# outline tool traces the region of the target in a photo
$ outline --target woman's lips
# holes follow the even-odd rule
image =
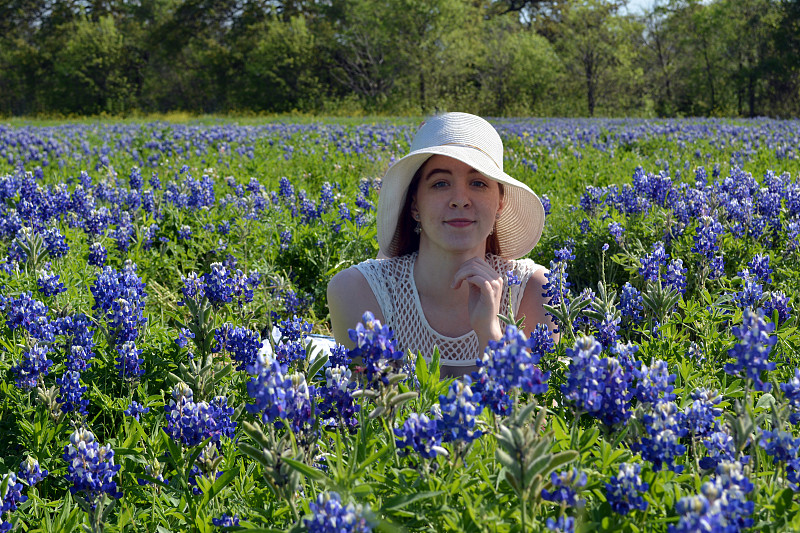
[[[445,223],[454,227],[465,227],[470,225],[474,223],[474,221],[467,219],[453,219],[445,221]]]

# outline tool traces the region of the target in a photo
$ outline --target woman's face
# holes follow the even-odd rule
[[[427,246],[434,246],[450,252],[461,253],[474,253],[481,256],[485,253],[486,240],[496,221],[496,216],[502,208],[502,200],[498,183],[486,177],[465,163],[446,156],[433,155],[423,166],[416,193],[413,198],[411,212],[414,219],[418,217],[422,228],[420,236],[420,248]]]

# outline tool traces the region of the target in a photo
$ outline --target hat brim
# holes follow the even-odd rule
[[[388,257],[399,255],[399,238],[398,223],[411,180],[419,168],[433,155],[444,155],[458,160],[472,167],[488,178],[504,184],[503,208],[496,225],[496,232],[502,257],[509,259],[518,259],[527,255],[539,241],[544,224],[545,215],[541,200],[528,186],[503,172],[491,158],[477,148],[456,144],[428,147],[412,152],[394,163],[387,171],[382,181],[377,212],[377,235],[381,252]]]

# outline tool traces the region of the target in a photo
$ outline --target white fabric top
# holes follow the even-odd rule
[[[425,317],[413,275],[413,267],[417,257],[416,253],[387,259],[368,260],[354,266],[364,275],[379,305],[386,324],[392,329],[401,349],[410,349],[414,352],[420,351],[426,361],[430,360],[435,345],[439,347],[441,365],[465,367],[475,365],[478,354],[478,337],[474,330],[456,338],[443,335],[432,328]],[[516,317],[528,281],[537,270],[543,267],[529,259],[509,260],[489,254],[486,260],[494,270],[502,275],[505,280],[500,309],[501,314],[506,314],[510,303]],[[507,274],[510,270],[519,280],[519,284],[511,285],[507,284]],[[505,330],[505,324],[501,322],[501,328]]]

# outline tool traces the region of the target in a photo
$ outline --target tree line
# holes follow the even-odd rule
[[[611,116],[797,116],[800,108],[800,0],[659,0],[645,13],[631,13],[621,0],[7,0],[0,4],[0,115],[92,115],[184,111],[193,113],[300,112],[339,114],[367,113],[422,114],[441,109],[458,109],[486,115]]]

